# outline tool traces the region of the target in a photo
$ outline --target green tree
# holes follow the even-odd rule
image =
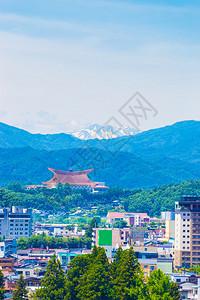
[[[113,228],[123,228],[127,226],[127,222],[123,220],[119,220],[121,221],[117,221],[113,224]]]
[[[98,226],[98,224],[96,218],[94,217],[91,221],[88,229],[85,236],[88,237],[92,238],[92,236],[93,228],[97,228]]]
[[[27,291],[23,276],[22,274],[21,274],[18,281],[16,285],[16,290],[13,291],[13,293],[12,300],[28,300],[28,291]]]
[[[119,248],[114,258],[114,262],[110,264],[111,271],[111,275],[113,282],[114,299],[128,299],[141,300],[146,299],[147,294],[146,289],[144,283],[144,275],[141,269],[132,247],[128,250],[123,251]]]
[[[28,240],[25,238],[20,238],[17,242],[17,248],[20,249],[24,250],[28,248]]]
[[[80,278],[79,283],[76,289],[78,293],[77,295],[77,299],[85,300],[86,299],[95,299],[93,300],[102,299],[106,300],[110,299],[114,299],[112,297],[112,286],[111,277],[109,271],[109,265],[107,257],[104,249],[100,247],[94,247],[91,256],[90,262],[89,264],[89,268],[85,270],[84,274]]]
[[[12,183],[9,183],[7,187],[7,189],[12,191],[15,192],[24,192],[24,190],[22,188],[20,183],[16,182]]]
[[[189,269],[190,271],[198,274],[200,273],[200,265],[198,264],[199,265],[194,265],[190,268]]]
[[[149,292],[149,299],[156,300],[170,300],[168,299],[179,300],[180,298],[180,293],[179,293],[177,284],[173,282],[170,282],[170,278],[169,276],[164,274],[160,269],[153,271],[150,275],[147,280],[147,288]]]
[[[85,254],[87,255],[83,255],[75,257],[70,263],[70,268],[67,274],[66,285],[66,293],[65,300],[74,300],[79,298],[77,298],[78,290],[77,292],[77,287],[79,284],[80,279],[83,275],[89,268],[90,263],[91,259],[91,254]]]
[[[129,200],[128,199],[124,199],[123,203],[124,209],[127,213],[129,209]]]
[[[59,261],[56,257],[56,255],[53,255],[53,256],[49,261],[46,272],[43,279],[42,280],[41,284],[41,288],[36,291],[34,297],[34,299],[41,300],[63,300],[65,296],[66,293],[65,288],[65,281],[66,281],[64,273],[62,269]]]
[[[4,285],[4,277],[2,272],[0,269],[0,300],[4,299],[5,290]]]

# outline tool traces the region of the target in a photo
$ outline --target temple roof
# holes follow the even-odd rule
[[[94,182],[89,179],[87,175],[92,171],[95,169],[84,170],[82,171],[77,171],[73,172],[72,170],[68,171],[64,171],[48,168],[48,169],[54,173],[54,177],[50,180],[46,182],[43,182],[43,184],[50,185],[56,185],[60,182],[63,184],[68,183],[71,185],[82,185],[95,186],[99,183],[98,182]]]

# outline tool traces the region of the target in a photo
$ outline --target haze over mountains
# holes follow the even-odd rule
[[[33,134],[17,128],[0,123],[0,185],[4,186],[10,182],[17,181],[23,184],[40,184],[41,182],[51,178],[52,174],[48,171],[48,167],[65,170],[72,168],[75,170],[93,168],[95,169],[91,174],[91,178],[96,181],[105,181],[107,186],[119,186],[123,188],[149,188],[164,184],[181,182],[181,181],[200,178],[200,121],[184,121],[173,125],[148,131],[134,135],[111,139],[101,140],[93,139],[85,141],[68,134],[55,134],[51,135]]]

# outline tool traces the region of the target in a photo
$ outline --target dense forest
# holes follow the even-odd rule
[[[131,190],[127,189],[121,189],[117,187],[111,189],[107,192],[103,193],[93,194],[85,190],[72,190],[68,184],[64,185],[60,184],[54,189],[48,189],[44,188],[33,190],[23,189],[19,183],[13,183],[8,185],[7,189],[0,189],[0,207],[10,207],[13,205],[20,205],[29,208],[33,208],[45,211],[50,211],[54,212],[61,211],[68,213],[72,209],[79,207],[83,209],[88,209],[94,206],[96,206],[100,215],[106,215],[107,211],[113,209],[113,202],[118,200],[121,208],[124,207],[124,210],[128,212],[145,212],[151,216],[160,216],[161,211],[174,210],[175,201],[180,199],[183,194],[195,194],[200,195],[200,180],[193,181],[189,181],[178,184],[161,186],[149,190],[135,189]]]

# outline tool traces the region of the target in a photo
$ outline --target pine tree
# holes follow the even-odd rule
[[[4,277],[2,272],[0,269],[0,300],[4,299],[5,290],[4,285]]]
[[[109,265],[107,257],[104,248],[98,247],[94,247],[93,251],[91,255],[90,263],[87,270],[84,272],[83,276],[79,279],[79,284],[76,288],[77,294],[77,299],[85,300],[86,299],[96,300],[101,299],[107,300],[112,299],[112,288],[111,277],[109,271]]]
[[[79,281],[80,279],[89,267],[91,260],[91,254],[85,254],[87,255],[83,255],[75,257],[70,263],[70,268],[67,274],[65,289],[66,287],[66,293],[65,300],[73,300],[77,299],[77,293],[78,293],[76,288],[79,284]]]
[[[111,271],[111,275],[113,279],[112,281],[114,292],[114,299],[145,299],[146,295],[146,289],[144,283],[144,275],[141,269],[132,247],[128,250],[124,250],[118,249],[116,256],[113,262],[110,266]]]
[[[50,260],[47,266],[47,269],[43,279],[42,280],[41,284],[41,288],[36,291],[34,297],[34,299],[43,300],[47,300],[45,299],[52,300],[63,300],[66,293],[65,288],[65,276],[60,264],[59,260],[56,257],[56,255],[53,255],[53,256]]]
[[[13,291],[13,293],[12,300],[28,300],[28,291],[27,291],[23,276],[22,274],[21,274],[18,281],[16,285],[16,290]]]

